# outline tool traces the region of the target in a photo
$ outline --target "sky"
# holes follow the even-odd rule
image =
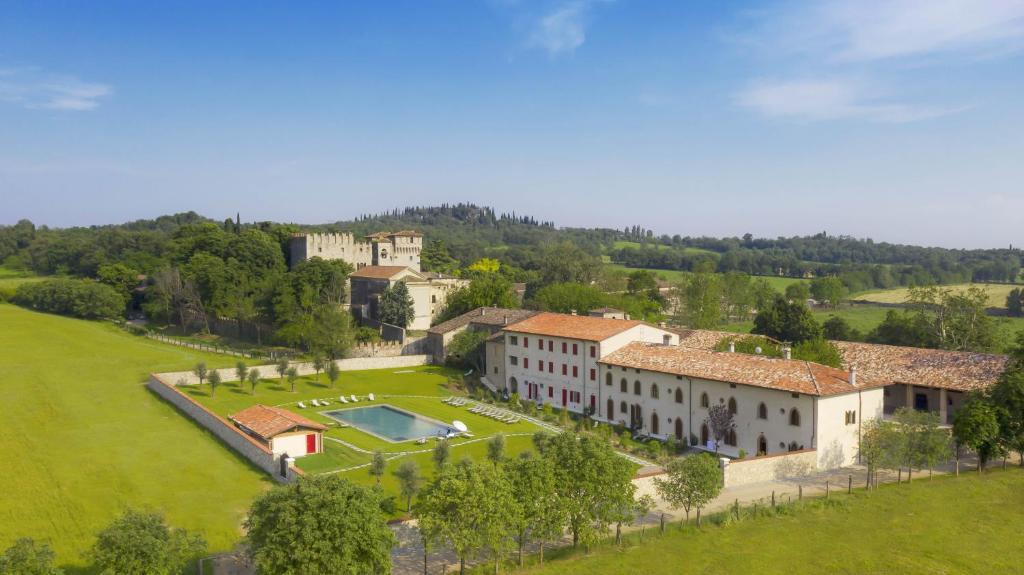
[[[106,224],[190,210],[215,218],[325,223],[410,205],[468,202],[554,221],[559,226],[616,227],[640,225],[661,234],[769,237],[826,233],[902,243],[972,248],[1024,244],[1024,0],[826,0],[821,2],[682,0],[428,0],[361,2],[36,2],[5,2],[0,13],[0,225],[26,218],[52,226]]]

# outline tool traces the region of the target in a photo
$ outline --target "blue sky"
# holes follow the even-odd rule
[[[775,236],[826,232],[900,242],[961,247],[1001,247],[1024,240],[1024,0],[830,0],[815,3],[622,0],[415,1],[406,2],[239,3],[6,2],[0,23],[0,224],[26,217],[52,226],[110,223],[192,209],[218,219],[241,212],[243,219],[318,223],[414,204],[470,201],[575,226],[646,226],[662,234]]]

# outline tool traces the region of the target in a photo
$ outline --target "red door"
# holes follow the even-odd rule
[[[596,413],[596,399],[595,395],[591,395],[590,398],[590,409],[592,413]]]
[[[562,405],[564,408],[567,404],[567,389],[563,389],[562,392]]]
[[[306,444],[307,454],[315,454],[317,451],[317,438],[316,434],[308,434],[306,437]]]

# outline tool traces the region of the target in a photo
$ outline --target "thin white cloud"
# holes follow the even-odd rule
[[[571,53],[584,44],[586,40],[586,31],[589,20],[590,10],[597,0],[570,0],[556,3],[552,9],[535,19],[527,42],[530,47],[543,49],[552,55]]]
[[[21,68],[17,69],[0,69],[0,101],[32,109],[45,109],[67,111],[88,111],[97,108],[103,100],[113,93],[113,88],[106,84],[83,81],[73,76],[49,74],[33,68]]]
[[[905,71],[912,68],[921,73],[955,62],[960,63],[1013,53],[1024,48],[1024,0],[826,0],[814,5],[787,2],[749,16],[750,26],[732,39],[756,51],[763,68],[759,73],[774,80],[755,80],[735,95],[736,103],[772,118],[813,121],[853,118],[879,122],[901,123],[937,118],[969,108],[962,105],[933,106],[894,96],[881,97],[872,87],[886,85],[892,93],[907,81]]]
[[[736,103],[770,118],[803,122],[849,119],[860,119],[884,123],[904,123],[939,117],[959,112],[966,108],[946,108],[930,106],[915,106],[887,101],[877,96],[865,83],[838,78],[834,79],[763,80],[755,81],[734,96]]]

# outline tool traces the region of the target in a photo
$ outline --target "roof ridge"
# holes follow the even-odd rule
[[[814,386],[816,391],[819,396],[821,395],[821,390],[816,378],[811,367],[811,362],[804,360],[804,365],[807,370],[810,377],[811,381]]]

